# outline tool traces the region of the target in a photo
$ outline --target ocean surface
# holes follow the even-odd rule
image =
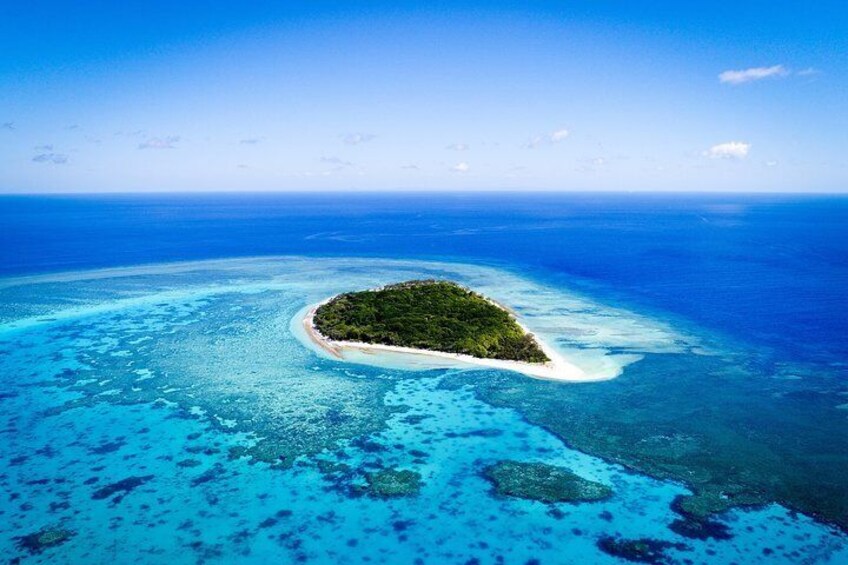
[[[848,563],[848,198],[828,196],[573,194],[374,194],[35,196],[0,196],[0,556],[32,562],[124,562],[616,563],[625,560],[659,563]],[[420,370],[327,360],[305,344],[296,327],[305,308],[333,294],[423,276],[455,279],[511,306],[527,326],[583,367],[618,377],[598,383],[551,383],[496,370]],[[485,469],[502,461],[550,463],[612,488],[612,498],[591,502],[548,502],[500,495]],[[408,480],[401,494],[374,486],[393,473]]]

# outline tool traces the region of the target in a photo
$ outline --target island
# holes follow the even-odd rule
[[[426,356],[436,365],[470,364],[517,371],[533,377],[557,380],[586,380],[584,373],[524,327],[508,309],[488,298],[452,281],[427,279],[407,281],[367,290],[339,294],[311,308],[304,320],[304,328],[313,342],[335,357],[344,358],[346,352],[388,353]]]

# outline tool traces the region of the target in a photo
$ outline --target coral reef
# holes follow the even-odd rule
[[[367,488],[366,492],[370,496],[378,498],[391,498],[416,495],[420,491],[421,485],[421,475],[415,471],[394,469],[384,469],[376,472],[365,473],[365,477],[367,484]]]
[[[23,536],[15,538],[16,546],[20,549],[34,555],[40,554],[47,549],[61,545],[68,541],[75,535],[74,531],[58,526],[46,527],[36,532]]]
[[[483,476],[493,484],[495,492],[501,496],[508,496],[540,501],[548,503],[559,502],[586,502],[606,499],[613,495],[610,487],[581,477],[564,468],[542,463],[528,463],[512,461],[502,461],[484,469]]]

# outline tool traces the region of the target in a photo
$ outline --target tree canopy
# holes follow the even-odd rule
[[[541,363],[549,360],[531,334],[526,333],[509,313],[473,291],[449,281],[421,280],[395,284],[378,289],[341,294],[318,308],[314,318],[315,327],[323,335],[332,340],[382,344],[470,355],[475,357]]]

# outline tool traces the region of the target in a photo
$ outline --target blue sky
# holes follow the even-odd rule
[[[848,185],[848,6],[845,2],[618,2],[599,0],[547,2],[158,2],[5,2],[0,5],[0,192],[265,190],[355,190],[472,189],[846,192]]]

